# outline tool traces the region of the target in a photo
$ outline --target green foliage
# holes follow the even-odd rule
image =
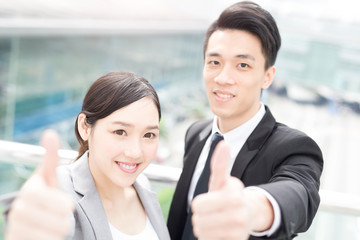
[[[169,211],[173,196],[175,189],[173,188],[162,188],[158,193],[158,197],[160,204],[161,208],[165,221],[167,221]]]

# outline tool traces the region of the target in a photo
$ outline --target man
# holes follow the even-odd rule
[[[203,75],[210,107],[215,116],[213,120],[196,122],[188,129],[185,140],[185,150],[183,171],[176,188],[168,220],[168,227],[172,239],[195,239],[193,234],[200,239],[293,239],[297,233],[305,231],[309,228],[317,210],[320,200],[318,192],[323,164],[321,151],[315,142],[303,133],[276,122],[268,107],[261,103],[261,92],[272,84],[276,70],[274,65],[281,41],[277,26],[272,16],[258,5],[251,2],[239,2],[224,10],[220,16],[207,30],[204,43],[204,62]],[[203,179],[211,138],[217,132],[224,137],[226,144],[220,143],[214,154],[210,179],[210,192],[202,194],[197,193],[198,186]]]

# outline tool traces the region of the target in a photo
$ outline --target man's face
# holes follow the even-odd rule
[[[263,54],[260,40],[255,36],[245,31],[235,30],[217,30],[210,36],[207,48],[205,54],[205,59],[203,71],[203,75],[210,106],[214,114],[218,116],[219,120],[218,124],[220,129],[224,133],[233,129],[245,122],[255,115],[260,106],[260,101],[261,89],[266,89],[271,85],[275,72],[275,67],[273,66],[265,70],[265,58]]]

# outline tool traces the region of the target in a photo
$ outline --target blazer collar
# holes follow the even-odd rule
[[[272,132],[274,127],[275,127],[276,121],[272,114],[267,106],[265,106],[265,111],[266,111],[264,116],[260,122],[251,134],[248,139],[246,144],[247,144],[249,149],[251,150],[256,149],[260,149]]]
[[[140,174],[135,181],[134,186],[147,215],[159,238],[160,239],[168,239],[168,234],[164,218],[161,214],[161,210],[156,193],[150,190],[150,184],[147,178],[142,174]]]
[[[231,171],[231,175],[241,178],[247,166],[263,145],[271,134],[274,128],[276,123],[275,119],[266,105],[265,107],[266,113],[260,122],[251,134],[240,151],[236,158],[235,162]]]
[[[72,165],[71,172],[72,177],[74,186],[74,190],[82,197],[78,202],[90,222],[94,232],[96,239],[112,239],[111,232],[103,205],[97,190],[91,173],[89,168],[88,159],[88,154],[87,152]]]
[[[199,142],[203,142],[204,145],[207,138],[208,138],[211,133],[212,129],[212,124],[208,124],[199,134]]]
[[[90,171],[88,160],[88,152],[85,152],[77,161],[72,164],[71,169],[71,173],[73,181],[74,189],[77,193],[82,195],[91,194],[98,191],[97,190],[92,175]]]
[[[199,157],[203,147],[207,139],[211,132],[212,127],[211,120],[204,123],[203,128],[197,136],[190,142],[188,142],[188,139],[185,140],[189,146],[187,151],[189,154],[185,156],[184,160],[184,164],[180,179],[177,185],[177,192],[188,192],[192,177],[195,168]],[[182,203],[180,207],[186,212],[187,210],[187,194],[181,197],[185,200],[180,203]],[[174,201],[180,200],[175,198],[174,196]]]
[[[185,179],[188,179],[188,181],[185,185],[189,186],[191,181],[192,177],[191,177],[195,169],[197,162],[198,159],[207,139],[211,133],[212,128],[212,124],[209,122],[204,128],[198,135],[196,140],[192,142],[195,144],[191,147],[195,150],[190,151],[190,156],[186,158],[189,159],[196,159],[196,161],[191,160],[187,161],[189,164],[184,165],[183,173],[188,175],[189,176]]]

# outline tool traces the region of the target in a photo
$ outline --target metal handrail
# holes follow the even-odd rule
[[[44,148],[40,146],[20,143],[8,141],[0,140],[0,162],[15,163],[13,162],[29,165],[34,167],[41,163],[41,159],[45,152]],[[181,169],[179,168],[167,166],[152,163],[144,170],[144,174],[151,180],[164,182],[171,183],[177,183],[181,173]],[[60,164],[66,164],[71,162],[78,156],[78,151],[61,149],[58,152],[60,159]]]
[[[0,140],[0,162],[17,163],[22,163],[28,165],[36,166],[40,163],[45,151],[43,147],[39,146],[8,141]],[[358,195],[343,193],[321,189],[320,192],[321,201],[320,206],[320,210],[340,213],[350,215],[360,216],[360,196]],[[176,184],[181,174],[181,168],[173,167],[151,163],[144,171],[144,173],[150,180],[164,182],[172,184]],[[65,164],[70,162],[77,157],[77,152],[73,150],[66,150],[62,149],[58,152],[60,159],[60,164]]]

